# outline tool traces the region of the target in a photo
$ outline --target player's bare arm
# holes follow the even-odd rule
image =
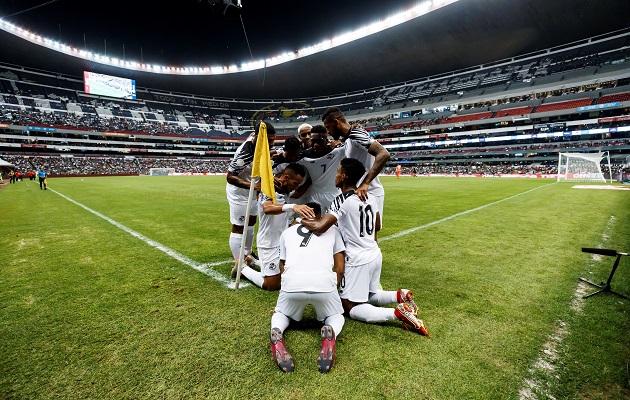
[[[263,211],[265,214],[274,215],[280,214],[284,212],[291,211],[298,213],[302,218],[316,218],[312,208],[308,206],[304,205],[294,204],[275,204],[271,201],[265,201],[262,205]]]
[[[319,219],[302,219],[301,224],[314,233],[319,234],[326,232],[329,228],[337,222],[337,218],[330,214],[326,214]]]
[[[336,253],[333,255],[333,259],[334,271],[336,272],[337,278],[337,287],[339,288],[341,284],[341,282],[345,269],[345,252],[338,252],[340,253]],[[282,266],[282,261],[281,264]]]
[[[281,275],[284,271],[285,260],[280,259],[279,267],[280,273]]]
[[[376,213],[375,222],[374,240],[377,241],[378,239],[377,237],[379,232],[381,228],[380,211]]]
[[[391,157],[390,153],[379,142],[375,141],[369,146],[368,152],[376,158],[372,167],[368,172],[366,176],[355,192],[363,202],[367,199],[367,193],[369,186],[373,179],[375,179],[390,159]]]
[[[227,181],[230,185],[231,184],[240,188],[246,189],[250,190],[251,182],[238,176],[238,175],[232,173],[232,172],[228,171],[227,174]],[[261,187],[259,182],[254,184],[254,189],[259,192]]]

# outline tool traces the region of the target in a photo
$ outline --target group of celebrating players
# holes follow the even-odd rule
[[[292,320],[300,321],[308,303],[314,307],[317,319],[325,324],[321,329],[322,346],[317,361],[319,372],[329,372],[335,360],[336,340],[344,325],[344,315],[370,324],[400,319],[403,328],[424,335],[429,335],[425,325],[418,317],[418,310],[411,290],[384,291],[380,289],[382,254],[377,242],[377,233],[382,226],[384,197],[384,190],[378,176],[390,157],[389,152],[359,125],[351,126],[338,108],[329,108],[322,116],[323,125],[300,124],[297,137],[286,138],[283,148],[272,157],[276,203],[260,191],[260,182],[251,181],[252,164],[261,122],[256,123],[254,132],[237,150],[228,168],[226,192],[230,208],[231,231],[229,244],[237,265],[231,270],[234,278],[239,273],[258,287],[272,291],[279,290],[278,300],[271,321],[270,343],[274,362],[283,372],[293,372],[295,364],[284,343],[283,334]],[[274,146],[275,128],[265,120],[269,148]],[[260,194],[247,210],[250,184]],[[251,253],[257,218],[258,222],[257,242],[258,260]],[[239,259],[244,235],[245,265],[239,269]],[[379,307],[398,302],[395,308]]]

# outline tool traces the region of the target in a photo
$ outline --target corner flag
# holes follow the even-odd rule
[[[267,128],[265,123],[261,121],[257,138],[252,168],[252,178],[257,177],[261,177],[261,191],[272,200],[274,205],[276,202],[276,198],[274,182],[274,178],[271,161],[269,145],[267,137]]]

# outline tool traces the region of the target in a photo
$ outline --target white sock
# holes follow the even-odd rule
[[[233,256],[236,261],[239,257],[239,256],[241,245],[243,234],[235,233],[231,233],[230,236],[229,241],[229,245],[233,255]],[[247,255],[247,252],[243,254]]]
[[[246,277],[246,278],[257,286],[261,288],[263,287],[264,278],[263,277],[260,272],[253,269],[247,266],[243,266],[241,270],[241,275]]]
[[[374,305],[384,305],[398,302],[397,301],[397,291],[389,291],[377,290],[377,292],[373,293],[369,296],[368,303]]]
[[[394,313],[395,308],[386,308],[376,307],[370,304],[365,303],[358,305],[354,306],[350,311],[349,315],[353,319],[368,323],[384,322],[390,320],[397,320],[397,319]]]
[[[282,313],[276,312],[272,315],[271,322],[271,329],[277,328],[282,332],[284,332],[287,327],[288,327],[290,323],[290,319]]]
[[[251,254],[254,237],[254,228],[253,226],[249,226],[247,230],[247,234],[245,242],[245,249],[244,254],[249,256],[250,252]]]
[[[338,336],[344,326],[345,320],[342,314],[334,314],[326,318],[324,323],[331,326],[336,337]]]

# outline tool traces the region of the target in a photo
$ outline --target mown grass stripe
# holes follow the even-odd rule
[[[174,250],[133,230],[110,218],[80,203],[57,191],[49,188],[54,193],[74,204],[103,219],[120,229],[141,240],[147,244],[163,252],[171,257],[192,268],[220,282],[229,288],[236,289],[235,284],[233,280],[222,275],[211,267],[233,262],[233,260],[227,260],[211,263],[201,264]],[[245,284],[240,285],[241,288],[249,286],[246,282]]]

